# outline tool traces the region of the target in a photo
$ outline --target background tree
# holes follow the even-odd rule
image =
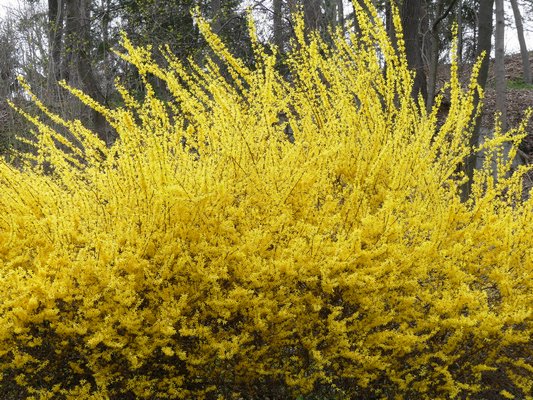
[[[82,89],[87,94],[97,101],[105,104],[106,100],[101,91],[95,74],[93,70],[94,51],[94,46],[92,42],[91,27],[91,4],[90,0],[65,0],[64,50],[64,77],[67,82]],[[91,111],[91,118],[93,127],[103,141],[109,144],[113,141],[106,126],[105,120],[102,115],[95,111]]]
[[[504,56],[505,58],[505,23],[504,0],[495,0],[495,19],[496,23],[495,30],[495,53],[494,70],[495,80],[496,102],[496,109],[499,113],[502,130],[506,132],[507,126],[507,119],[506,82]]]
[[[166,44],[179,59],[201,61],[212,54],[199,33],[190,11],[196,8],[212,22],[212,28],[222,39],[232,52],[248,62],[253,63],[246,21],[246,7],[250,6],[259,22],[260,39],[264,44],[273,43],[280,49],[279,68],[283,68],[283,53],[289,49],[294,35],[292,13],[299,10],[304,14],[308,33],[314,29],[326,40],[331,29],[340,28],[349,32],[357,29],[356,16],[350,1],[344,0],[165,0],[157,1],[128,0],[20,0],[20,6],[13,11],[9,30],[4,26],[0,65],[1,95],[24,103],[14,77],[21,73],[36,92],[54,111],[71,118],[78,118],[95,130],[106,143],[113,143],[114,137],[99,115],[90,111],[63,91],[56,83],[63,78],[70,84],[83,90],[98,101],[108,105],[120,105],[122,100],[113,87],[114,78],[119,78],[124,86],[140,97],[145,93],[138,72],[110,51],[119,45],[119,31],[124,30],[135,45],[151,45],[156,61],[164,63],[158,47]],[[491,47],[493,0],[373,0],[380,17],[390,26],[390,6],[393,1],[400,11],[409,66],[415,73],[414,95],[426,99],[426,105],[431,108],[436,92],[440,89],[438,79],[440,72],[449,63],[453,23],[457,21],[459,30],[458,57],[467,67],[484,51],[489,55]],[[527,49],[524,38],[520,38],[521,9],[526,16],[533,4],[530,0],[519,4],[513,0],[512,4],[520,41],[524,67],[524,82],[530,82]],[[485,88],[488,72],[488,55],[484,62],[477,82]],[[149,76],[158,96],[167,96],[165,86],[154,77]],[[470,143],[475,145],[479,140],[479,120]],[[0,106],[0,117],[6,113],[13,116],[12,121],[17,118],[8,107]],[[473,172],[468,161],[465,169],[470,177]],[[362,8],[365,13],[365,3],[361,0],[355,0]],[[9,130],[7,122],[0,129]]]
[[[277,47],[281,51],[283,51],[285,42],[285,38],[283,22],[283,0],[273,0],[272,16],[273,26],[273,42]]]
[[[0,95],[2,99],[10,98],[16,89],[17,85],[16,76],[21,67],[18,56],[19,52],[16,45],[17,41],[17,32],[13,20],[9,19],[0,21]]]
[[[432,107],[437,86],[437,79],[438,67],[442,50],[441,46],[441,34],[443,22],[445,20],[451,15],[454,8],[457,4],[457,0],[450,0],[447,5],[444,1],[439,1],[432,7],[428,7],[429,25],[429,31],[425,38],[429,38],[429,42],[423,46],[428,49],[426,60],[428,74],[427,87],[427,98],[426,103],[428,111]],[[458,17],[461,13],[460,8],[457,13]]]
[[[49,70],[50,83],[60,80],[62,78],[61,67],[62,40],[63,32],[63,25],[65,9],[65,2],[62,0],[48,0],[48,15],[49,33],[48,40],[50,57]]]
[[[5,153],[9,148],[13,146],[17,127],[15,120],[16,117],[6,103],[5,99],[13,99],[14,94],[18,91],[18,87],[16,77],[21,68],[19,57],[20,53],[16,45],[18,33],[16,29],[14,21],[10,17],[0,21],[0,154]]]
[[[518,39],[519,41],[520,51],[522,59],[522,63],[523,75],[524,83],[528,84],[532,84],[531,69],[529,59],[529,55],[525,39],[522,18],[517,0],[510,0],[513,12],[517,34]]]
[[[480,87],[485,88],[487,81],[489,68],[490,56],[492,45],[493,23],[493,16],[494,0],[480,0],[479,4],[477,38],[476,48],[478,57],[483,57],[477,80]],[[474,173],[476,161],[476,155],[472,154],[465,162],[465,171],[468,181],[465,185],[462,196],[464,201],[470,196],[471,190],[471,183]],[[481,115],[477,116],[475,126],[471,136],[469,145],[473,148],[478,145],[480,139]],[[475,95],[474,106],[478,106],[480,99],[479,95]]]
[[[0,155],[10,154],[12,149],[24,149],[28,148],[16,138],[27,138],[30,129],[24,119],[7,104],[7,99],[28,110],[33,109],[33,106],[22,92],[17,80],[17,76],[22,75],[31,83],[35,93],[43,99],[47,99],[47,80],[48,60],[46,10],[37,2],[24,2],[13,8],[0,22],[0,96]]]
[[[410,68],[415,71],[415,76],[413,88],[413,97],[421,96],[425,102],[427,98],[427,82],[425,68],[422,53],[423,36],[427,33],[426,5],[423,0],[402,0],[400,9],[407,61]]]

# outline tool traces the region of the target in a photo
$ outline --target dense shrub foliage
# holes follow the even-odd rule
[[[498,148],[505,141],[519,141],[519,132],[497,137],[486,145],[498,160],[496,178],[490,162],[476,175],[471,201],[460,202],[460,162],[466,157],[476,83],[463,90],[452,66],[451,108],[444,125],[437,125],[437,111],[427,112],[411,98],[412,74],[408,71],[399,34],[399,53],[394,50],[381,24],[361,19],[362,34],[336,39],[329,47],[316,38],[304,38],[301,25],[289,59],[290,77],[282,77],[275,68],[276,54],[256,43],[253,69],[231,56],[202,20],[198,22],[218,57],[202,65],[185,66],[168,53],[166,67],[153,64],[149,49],[136,48],[125,38],[123,58],[135,65],[146,82],[146,94],[141,100],[120,89],[126,105],[111,111],[72,89],[73,93],[103,113],[121,138],[109,149],[77,121],[64,121],[34,99],[51,121],[28,115],[37,128],[34,156],[25,155],[21,166],[0,163],[0,397],[45,399],[288,398],[313,394],[326,398],[443,398],[482,396],[532,399],[533,200],[521,201],[520,170],[510,176],[508,163]],[[158,100],[149,83],[155,77],[167,83],[172,99]],[[63,125],[72,134],[69,140],[52,128]]]

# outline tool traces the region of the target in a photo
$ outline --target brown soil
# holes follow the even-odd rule
[[[519,53],[505,56],[505,63],[506,77],[508,84],[506,96],[507,104],[507,124],[508,128],[516,128],[525,118],[528,108],[533,108],[533,85],[524,85],[518,88],[509,86],[523,81],[522,62],[521,55]],[[496,109],[495,100],[496,98],[494,86],[495,81],[493,67],[495,59],[491,59],[488,79],[485,91],[485,98],[483,102],[483,108],[482,127],[492,129],[494,125],[494,117]],[[526,128],[527,136],[520,145],[521,156],[525,158],[528,164],[533,164],[533,117],[529,117]],[[438,87],[450,79],[449,65],[439,66],[438,79]],[[460,79],[465,85],[469,81],[471,74],[471,66],[467,65],[460,66]],[[529,173],[524,183],[525,189],[528,192],[533,186],[533,171]],[[533,51],[529,53],[530,64],[533,66]]]
[[[533,84],[526,88],[512,88],[508,87],[507,94],[507,115],[508,127],[512,128],[517,126],[524,120],[525,114],[528,108],[533,108]],[[489,77],[486,90],[486,95],[484,113],[484,125],[488,127],[492,127],[494,122],[495,100],[493,65],[493,60],[491,60],[491,67],[489,71]],[[505,57],[506,78],[509,84],[516,82],[523,82],[522,62],[520,54],[514,54]],[[529,158],[531,163],[533,160],[533,118],[529,118],[527,129],[528,137],[523,141],[520,147]],[[533,65],[533,52],[529,52],[530,64]]]
[[[525,87],[517,88],[508,87],[506,95],[507,105],[507,124],[508,128],[516,128],[524,120],[528,109],[533,107],[533,85],[523,86]],[[493,68],[494,61],[491,59],[491,67],[489,70],[489,76],[486,89],[483,113],[482,125],[489,128],[493,127],[494,123],[494,116],[496,108],[495,103],[494,77]],[[505,61],[506,77],[508,84],[519,82],[523,82],[522,62],[521,55],[517,53],[505,57]],[[522,142],[519,147],[524,157],[527,164],[533,164],[533,115],[527,122],[526,131],[528,135]],[[533,187],[533,171],[526,176],[524,183],[524,193],[530,192]],[[529,52],[530,65],[533,65],[533,52]]]
[[[533,84],[525,88],[516,88],[508,87],[507,92],[507,113],[508,127],[512,128],[518,126],[523,120],[528,108],[533,108]],[[494,123],[495,103],[494,77],[493,68],[494,60],[491,59],[487,84],[485,94],[483,113],[482,126],[491,129]],[[505,57],[506,78],[509,85],[515,82],[523,82],[522,69],[522,63],[520,54],[513,54]],[[520,147],[529,157],[533,157],[533,118],[531,118],[526,129],[528,136],[523,142]],[[443,83],[450,80],[449,65],[444,65],[439,67],[438,78],[438,86],[441,87]],[[467,65],[460,66],[460,78],[463,83],[467,84],[471,75],[471,66]],[[533,66],[533,52],[529,52],[531,66]]]

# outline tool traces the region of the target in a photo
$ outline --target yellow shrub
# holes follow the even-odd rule
[[[64,121],[35,100],[54,125],[64,125],[74,137],[71,144],[48,123],[29,115],[38,129],[35,157],[27,155],[21,169],[0,163],[0,392],[2,399],[19,392],[20,397],[89,399],[166,398],[289,398],[312,393],[328,398],[464,398],[476,394],[532,399],[533,200],[521,201],[520,171],[509,177],[506,160],[500,159],[496,181],[489,167],[477,173],[471,200],[462,204],[458,194],[463,178],[456,167],[470,151],[465,145],[472,126],[475,79],[466,91],[459,86],[456,67],[452,68],[450,113],[442,127],[437,125],[436,111],[428,113],[410,97],[413,77],[407,68],[400,35],[400,51],[395,53],[382,25],[362,19],[362,36],[337,37],[331,49],[317,38],[304,39],[301,23],[297,28],[297,42],[289,57],[290,79],[275,70],[275,58],[254,41],[255,61],[253,69],[231,56],[202,20],[198,23],[220,59],[188,67],[167,53],[168,67],[154,65],[148,49],[136,48],[125,38],[123,58],[135,65],[146,82],[146,96],[139,101],[119,86],[126,106],[112,110],[103,108],[76,90],[72,92],[104,114],[121,138],[109,149],[77,121]],[[158,100],[148,83],[149,75],[165,81],[173,99]],[[502,142],[516,138],[499,136],[488,145],[496,155]]]

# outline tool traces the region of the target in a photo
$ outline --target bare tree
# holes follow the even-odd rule
[[[500,117],[502,128],[505,132],[507,123],[506,118],[506,108],[507,104],[506,97],[506,88],[505,65],[504,61],[505,53],[504,44],[505,46],[505,23],[504,0],[495,0],[495,14],[496,18],[495,35],[495,65],[494,63],[495,75],[496,103],[496,110],[500,113]]]
[[[284,42],[283,19],[283,0],[273,0],[273,41],[279,50],[279,51],[283,51],[284,47]]]
[[[344,6],[343,0],[337,0],[337,22],[338,24],[341,28],[344,33],[345,27]]]
[[[412,93],[416,100],[420,94],[425,102],[427,99],[427,88],[425,68],[422,55],[422,38],[427,30],[427,26],[425,26],[425,2],[422,0],[403,0],[400,9],[405,46],[406,55],[409,68],[415,71],[415,78]]]
[[[222,4],[221,0],[211,0],[210,5],[211,3],[211,16],[212,20],[211,25],[212,30],[216,33],[219,34],[222,26]]]
[[[488,76],[489,65],[492,42],[493,24],[493,16],[494,0],[480,0],[477,18],[478,22],[477,33],[476,53],[478,57],[484,55],[478,75],[477,80],[478,84],[481,88],[485,88]],[[467,182],[463,188],[462,195],[463,202],[470,197],[474,172],[476,161],[476,154],[471,154],[465,161],[465,172],[468,178]],[[476,119],[471,137],[468,145],[473,148],[478,145],[480,137],[481,119],[480,114]],[[474,106],[477,107],[481,98],[476,94],[474,98]]]
[[[306,0],[302,1],[304,17],[305,25],[309,31],[322,30],[324,17],[321,10],[320,0]]]
[[[105,99],[100,89],[92,66],[91,49],[93,48],[91,35],[90,4],[90,0],[66,0],[65,12],[64,42],[64,74],[63,78],[68,82],[76,86],[80,86],[82,90],[97,101],[104,103]],[[93,127],[101,139],[109,144],[112,139],[108,137],[108,132],[104,117],[95,111],[91,111],[91,116]]]
[[[456,17],[457,23],[457,61],[459,65],[461,65],[463,60],[463,23],[462,12],[463,0],[458,0],[457,9],[457,19]]]
[[[7,104],[5,99],[9,98],[13,99],[17,87],[17,83],[16,79],[17,71],[20,67],[19,60],[19,51],[16,44],[18,39],[14,21],[7,17],[5,20],[0,20],[0,153],[6,152],[13,144],[16,130],[15,117],[13,110]]]
[[[331,27],[335,27],[337,24],[337,0],[323,0],[324,18],[324,28],[327,28],[328,24]]]
[[[442,21],[450,14],[456,3],[456,0],[451,0],[445,9],[445,1],[438,1],[435,6],[436,8],[432,16],[429,30],[430,46],[428,65],[427,97],[426,104],[428,111],[433,105],[436,88],[437,72],[440,52],[439,43],[439,29]]]
[[[520,46],[520,49],[522,60],[523,73],[524,83],[528,84],[532,84],[531,69],[529,59],[529,55],[524,35],[524,30],[523,25],[522,18],[518,4],[517,0],[510,0],[512,6],[517,34]]]
[[[62,47],[63,25],[65,2],[62,0],[48,0],[48,12],[49,34],[48,38],[50,51],[49,64],[49,84],[52,84],[61,78],[61,57]]]

